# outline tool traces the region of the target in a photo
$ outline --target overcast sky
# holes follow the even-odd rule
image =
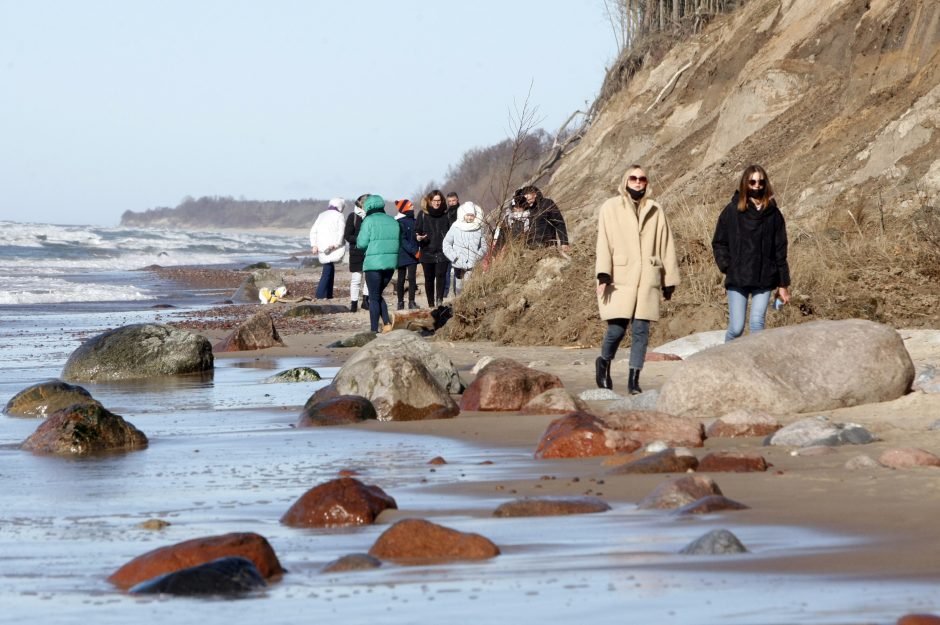
[[[267,0],[263,1],[155,0],[0,0],[0,220],[117,226],[122,211],[177,205],[185,196],[226,195],[251,199],[348,198],[366,192],[405,197],[432,179],[439,180],[466,150],[507,138],[510,109],[523,103],[529,90],[544,128],[553,130],[597,93],[616,46],[601,0]]]

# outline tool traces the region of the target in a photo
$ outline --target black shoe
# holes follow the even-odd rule
[[[596,383],[598,388],[611,389],[612,387],[612,382],[610,372],[611,361],[603,358],[604,357],[598,357],[595,362],[596,368]]]
[[[641,369],[632,369],[632,367],[629,371],[628,386],[628,390],[631,395],[639,394],[643,392],[639,385],[639,378]]]
[[[361,307],[364,311],[369,309],[369,296],[367,295],[363,295],[362,298],[362,302]]]
[[[397,304],[396,310],[400,311],[403,310],[404,310],[404,302],[400,301]]]
[[[349,312],[353,313],[357,312],[358,308],[358,301],[351,301]]]
[[[416,310],[420,308],[418,304],[414,301],[410,301],[408,304],[408,309],[411,310]]]

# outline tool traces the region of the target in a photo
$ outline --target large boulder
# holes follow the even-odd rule
[[[309,490],[296,501],[280,520],[283,524],[294,527],[340,527],[372,524],[381,512],[387,509],[398,509],[395,500],[378,487],[367,485],[351,477],[341,477],[321,484]]]
[[[152,550],[126,563],[108,578],[111,583],[122,589],[126,589],[157,576],[202,564],[224,557],[237,556],[251,560],[264,579],[282,574],[284,571],[273,549],[265,538],[255,533],[230,533],[222,535],[198,538]]]
[[[99,404],[88,391],[81,386],[71,385],[60,380],[48,380],[31,386],[19,392],[8,401],[3,411],[6,415],[21,417],[36,417],[43,418],[61,409],[77,404]]]
[[[371,402],[364,397],[353,395],[342,395],[320,400],[318,395],[314,394],[306,403],[298,421],[297,427],[317,427],[322,426],[345,425],[367,420],[375,420],[379,417]]]
[[[99,452],[114,451],[125,451],[146,448],[148,444],[147,437],[136,428],[121,417],[112,413],[97,403],[87,404],[74,405],[56,412],[50,416],[21,444],[21,449],[42,453],[49,453],[63,455],[81,455]]]
[[[885,325],[858,319],[821,321],[767,330],[700,352],[677,364],[675,372],[662,387],[658,409],[671,414],[704,417],[722,415],[737,409],[758,409],[773,414],[789,414],[825,410],[895,399],[908,391],[914,378],[914,366],[901,338],[895,330]]]
[[[500,551],[492,541],[478,534],[462,532],[421,519],[405,519],[394,524],[380,536],[369,550],[369,555],[384,560],[391,560],[401,564],[422,564],[432,562],[460,560],[477,560],[488,559],[499,555]]]
[[[266,310],[261,310],[239,326],[213,347],[216,353],[242,351],[249,351],[284,345],[284,344],[276,329],[272,318]]]
[[[464,410],[497,411],[518,411],[530,401],[551,388],[563,388],[563,384],[557,376],[530,368],[509,358],[497,358],[481,369],[475,380],[467,389],[461,398],[460,407]]]
[[[464,387],[455,367],[449,358],[441,351],[432,346],[428,341],[417,334],[407,330],[393,330],[393,331],[377,336],[354,353],[341,370],[340,374],[348,367],[353,366],[362,361],[373,359],[378,356],[409,356],[419,361],[431,374],[436,381],[449,394],[460,394]]]
[[[212,370],[214,361],[210,341],[201,335],[160,324],[133,324],[108,331],[87,340],[70,355],[63,369],[62,377],[67,380],[91,382],[101,382],[206,372]]]
[[[331,386],[337,395],[357,395],[367,398],[375,408],[378,421],[402,421],[447,418],[456,416],[459,412],[458,406],[429,370],[417,358],[393,353],[374,356],[368,359],[351,360],[337,373]],[[326,393],[317,393],[314,397],[323,397]]]

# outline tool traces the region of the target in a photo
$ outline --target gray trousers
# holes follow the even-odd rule
[[[648,346],[650,322],[644,319],[631,319],[620,318],[607,321],[608,325],[602,344],[601,357],[612,362],[620,345],[626,333],[627,324],[632,321],[632,331],[629,364],[630,369],[642,369]]]

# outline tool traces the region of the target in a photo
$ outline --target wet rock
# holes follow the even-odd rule
[[[568,391],[563,388],[552,388],[540,394],[533,398],[522,407],[520,411],[527,414],[564,414],[576,411],[584,411],[588,410],[587,404],[583,401],[571,395]]]
[[[692,555],[729,555],[743,553],[747,553],[748,551],[738,538],[731,532],[725,529],[715,529],[707,533],[696,539],[680,550],[679,554]]]
[[[410,357],[420,362],[443,389],[450,394],[458,394],[464,389],[463,384],[454,365],[446,354],[417,334],[406,330],[395,330],[379,336],[357,351],[346,363],[340,373],[348,367],[354,366],[361,361],[372,360],[378,357],[389,357],[393,356]]]
[[[533,398],[552,388],[563,388],[563,384],[557,376],[529,368],[513,360],[506,358],[497,358],[484,367],[463,394],[460,404],[462,410],[498,411],[518,411]]]
[[[206,337],[160,324],[135,324],[118,328],[88,339],[69,356],[62,373],[64,379],[76,381],[99,382],[205,372],[213,370],[213,357],[211,345]]]
[[[733,411],[720,417],[711,423],[706,429],[706,436],[710,438],[761,437],[771,435],[782,428],[782,424],[774,417],[763,411],[741,409]]]
[[[394,524],[380,536],[369,550],[369,555],[384,560],[389,560],[404,564],[419,564],[431,562],[461,560],[478,560],[487,559],[497,556],[500,552],[497,546],[488,539],[478,534],[462,532],[420,519],[405,519]]]
[[[702,424],[697,420],[685,417],[677,417],[662,413],[646,411],[609,412],[602,416],[608,428],[618,436],[636,441],[643,445],[656,441],[662,441],[672,447],[701,447],[704,443],[704,432]]]
[[[717,484],[709,477],[701,475],[693,475],[674,479],[659,485],[646,497],[637,504],[640,509],[674,509],[695,502],[704,497],[723,494]]]
[[[760,455],[741,452],[717,451],[705,455],[698,464],[698,471],[703,472],[765,472],[768,467],[766,460]]]
[[[341,425],[345,425],[378,418],[375,408],[369,400],[363,397],[355,395],[337,395],[323,400],[315,394],[306,402],[296,427],[311,427]]]
[[[624,399],[624,397],[610,389],[588,389],[578,394],[578,398],[585,401],[603,401]]]
[[[7,403],[3,410],[4,414],[17,417],[38,417],[43,418],[61,409],[69,407],[75,404],[99,404],[86,389],[80,386],[72,385],[56,379],[32,385],[14,395]]]
[[[164,594],[184,596],[226,595],[238,595],[266,588],[267,584],[255,565],[252,561],[241,557],[224,557],[209,562],[162,575],[135,585],[128,591],[132,594]]]
[[[687,449],[681,448],[676,449],[670,448],[632,461],[622,465],[610,471],[609,475],[668,473],[683,473],[696,470],[699,463],[696,457]]]
[[[352,336],[333,342],[326,346],[329,348],[340,348],[361,347],[372,341],[376,338],[376,334],[371,332],[361,332]]]
[[[882,466],[894,469],[901,469],[919,467],[936,467],[940,466],[940,459],[934,454],[925,450],[917,448],[897,448],[887,450],[879,456],[878,461]]]
[[[610,511],[610,507],[604,500],[597,497],[583,496],[585,497],[536,497],[519,499],[502,504],[494,510],[493,517],[517,517],[554,516],[596,513]]]
[[[250,533],[230,533],[228,534],[197,538],[150,551],[128,562],[109,577],[108,581],[121,589],[125,589],[158,576],[230,556],[239,556],[251,561],[264,579],[269,579],[284,572],[273,550],[267,540],[258,534]]]
[[[940,616],[937,616],[929,614],[909,614],[901,617],[897,620],[896,625],[940,625]]]
[[[278,373],[265,379],[263,383],[289,383],[306,382],[321,381],[321,376],[315,369],[308,367],[296,367]]]
[[[325,565],[321,571],[323,573],[334,573],[376,569],[382,565],[380,560],[367,554],[360,553],[343,556]]]
[[[535,458],[568,458],[605,456],[620,452],[630,452],[640,448],[640,442],[620,437],[615,440],[608,440],[608,431],[604,421],[593,415],[585,412],[576,412],[552,421],[539,441],[535,454]]]
[[[271,315],[265,310],[261,310],[238,327],[214,346],[213,350],[217,353],[258,350],[284,345],[275,327]]]
[[[848,470],[861,470],[882,468],[882,466],[875,460],[869,456],[863,454],[855,456],[847,461],[844,466]]]
[[[376,410],[378,421],[398,421],[452,418],[460,412],[458,406],[422,362],[414,358],[391,353],[366,359],[349,360],[337,374],[331,386],[341,395],[358,395],[369,399]]]
[[[447,464],[446,460],[442,457],[441,456],[437,456],[429,460],[427,464],[432,465],[443,465]]]
[[[767,444],[775,446],[792,446],[799,447],[867,444],[879,440],[866,429],[856,424],[849,423],[845,424],[830,422],[826,416],[815,416],[797,421],[779,430],[767,440]]]
[[[739,510],[750,508],[744,504],[730,499],[721,495],[710,495],[680,507],[674,511],[675,515],[680,516],[706,514],[729,510]]]
[[[341,477],[321,484],[309,490],[297,500],[281,518],[281,523],[293,527],[340,527],[372,524],[381,512],[387,509],[398,509],[395,500],[378,487],[366,485],[353,477]]]
[[[742,407],[764,410],[771,414],[810,412],[891,400],[907,393],[914,376],[914,366],[901,338],[892,327],[860,319],[820,321],[766,330],[695,354],[679,364],[661,389],[659,410],[676,415],[717,416]]]
[[[664,353],[652,351],[648,351],[645,356],[645,362],[654,362],[677,361],[681,361],[683,357],[669,353]]]
[[[115,451],[127,451],[146,448],[148,444],[147,437],[131,424],[118,415],[113,414],[99,404],[77,404],[53,413],[21,444],[21,449],[34,452],[64,455],[82,455],[100,452]]]
[[[283,313],[285,317],[298,318],[313,317],[344,312],[348,311],[348,307],[340,305],[306,304],[293,306]]]
[[[636,395],[630,395],[623,397],[618,401],[609,405],[606,409],[611,412],[652,411],[656,411],[660,392],[656,389],[651,389]]]

